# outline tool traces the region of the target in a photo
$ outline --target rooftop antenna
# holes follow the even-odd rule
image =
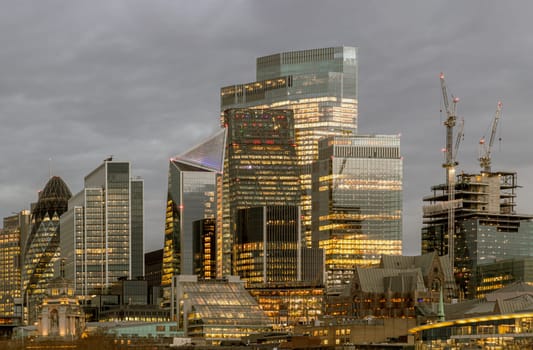
[[[52,159],[51,156],[48,160],[49,172],[49,178],[53,177],[52,176],[52,168],[51,163]]]

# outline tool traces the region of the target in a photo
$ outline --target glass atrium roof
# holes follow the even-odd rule
[[[253,325],[267,325],[271,322],[267,315],[261,310],[257,302],[244,287],[242,283],[224,283],[202,282],[182,282],[183,290],[193,309],[196,314],[196,318],[200,319],[207,324],[219,324],[230,323],[236,325],[240,324]]]

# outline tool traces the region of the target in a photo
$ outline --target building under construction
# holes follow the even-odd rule
[[[424,198],[425,205],[423,209],[422,253],[435,251],[440,255],[449,255],[454,267],[454,272],[459,288],[459,295],[453,297],[474,298],[476,287],[473,276],[477,266],[493,262],[497,260],[528,256],[533,255],[533,228],[532,215],[524,215],[516,213],[517,172],[491,171],[491,148],[495,139],[496,128],[501,114],[502,104],[498,101],[498,106],[492,123],[490,139],[486,145],[484,137],[480,140],[481,152],[480,160],[481,171],[477,173],[456,175],[455,170],[457,163],[455,158],[462,135],[462,128],[458,131],[454,149],[452,145],[455,122],[455,104],[460,100],[452,96],[453,106],[449,105],[443,73],[440,74],[441,84],[447,118],[444,124],[446,128],[446,162],[442,165],[446,170],[446,183],[431,187],[432,194]]]
[[[473,290],[474,286],[471,282],[471,275],[477,266],[497,260],[523,256],[530,256],[533,252],[533,243],[529,243],[533,230],[533,224],[530,220],[533,216],[515,213],[516,202],[517,176],[516,172],[481,172],[477,174],[458,174],[455,186],[455,199],[452,204],[448,201],[449,195],[449,187],[445,184],[433,186],[431,195],[423,199],[430,204],[424,206],[423,215],[422,242],[422,253],[437,251],[439,255],[448,255],[448,218],[451,206],[454,213],[454,262],[456,279],[467,298],[475,294]]]

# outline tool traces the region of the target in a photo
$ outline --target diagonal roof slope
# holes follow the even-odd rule
[[[226,134],[226,130],[224,128],[198,145],[179,155],[173,158],[172,161],[177,161],[188,165],[213,171],[222,171]]]

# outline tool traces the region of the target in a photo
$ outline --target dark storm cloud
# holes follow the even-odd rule
[[[527,2],[463,1],[204,1],[158,1],[33,1],[1,2],[0,23],[0,145],[3,166],[0,170],[0,217],[28,207],[46,182],[50,170],[64,179],[74,193],[81,189],[83,177],[109,155],[132,162],[133,173],[145,178],[146,210],[146,249],[161,248],[168,158],[187,150],[218,129],[219,89],[223,86],[255,80],[255,57],[283,51],[338,45],[359,46],[359,125],[361,133],[401,133],[404,159],[404,222],[405,252],[418,253],[422,198],[429,193],[429,187],[443,180],[441,149],[445,142],[438,74],[445,71],[449,90],[462,98],[458,110],[465,119],[465,137],[458,159],[466,171],[477,171],[477,143],[490,124],[498,98],[505,104],[499,132],[502,139],[494,148],[494,169],[518,170],[522,186],[519,212],[533,212],[531,176],[533,172],[528,143],[533,121],[530,116],[533,67],[530,57],[533,50],[532,24],[529,18],[533,5]]]

